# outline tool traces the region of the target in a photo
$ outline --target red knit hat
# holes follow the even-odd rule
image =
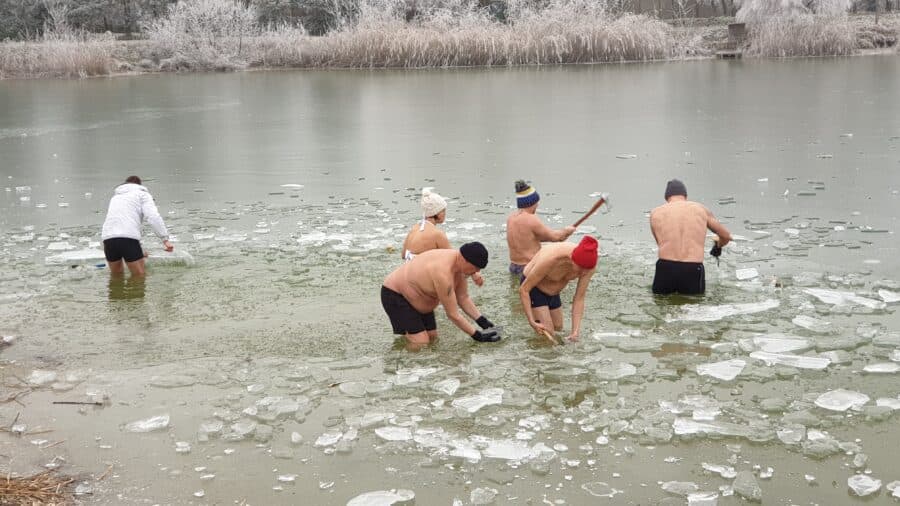
[[[580,267],[586,269],[592,269],[596,266],[598,257],[598,241],[591,236],[585,235],[580,242],[574,249],[571,256],[573,262]]]

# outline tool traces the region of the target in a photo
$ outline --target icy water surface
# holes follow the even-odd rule
[[[894,57],[772,62],[723,62],[470,71],[256,73],[0,83],[0,337],[0,415],[2,464],[22,474],[52,467],[79,477],[79,500],[94,504],[738,504],[745,498],[771,504],[894,504],[900,494],[896,455],[900,401],[900,270],[896,233],[900,183],[900,62]],[[382,278],[398,264],[401,239],[417,217],[420,187],[431,186],[451,200],[446,229],[453,245],[480,239],[492,253],[484,287],[471,289],[481,310],[505,329],[502,343],[474,344],[439,313],[440,342],[421,353],[409,353],[391,335],[377,295]],[[542,196],[542,218],[556,227],[576,221],[601,191],[613,194],[613,211],[593,217],[579,231],[600,237],[603,256],[590,288],[581,342],[553,348],[531,335],[506,268],[504,224],[517,178],[530,179]],[[705,202],[736,236],[719,264],[707,261],[707,297],[654,299],[649,293],[656,253],[646,221],[671,176],[685,180],[692,198]],[[111,281],[98,260],[99,229],[112,187],[132,172],[145,178],[184,257],[164,258],[152,237],[144,241],[156,259],[145,283]]]

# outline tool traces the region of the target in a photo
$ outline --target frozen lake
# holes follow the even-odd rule
[[[346,504],[366,492],[409,489],[418,504],[737,504],[760,491],[764,504],[862,504],[853,491],[877,490],[866,504],[897,504],[900,390],[900,245],[896,238],[900,182],[900,58],[883,56],[785,61],[722,61],[482,70],[201,74],[67,81],[0,81],[0,335],[13,343],[0,349],[0,469],[29,473],[52,467],[79,477],[86,504]],[[453,245],[479,239],[492,253],[483,288],[471,290],[480,309],[506,331],[497,345],[474,344],[438,312],[441,341],[424,352],[410,354],[392,336],[378,296],[382,278],[397,265],[405,230],[417,219],[420,187],[431,186],[450,200],[445,228]],[[573,223],[603,191],[613,195],[613,211],[592,217],[581,230],[599,236],[603,256],[589,290],[581,343],[552,348],[532,336],[506,268],[505,217],[514,207],[513,181],[530,179],[542,196],[541,215],[553,227]],[[672,176],[685,180],[691,198],[705,203],[737,237],[718,264],[707,262],[707,296],[702,299],[654,299],[650,293],[656,251],[646,218]],[[146,283],[111,282],[105,268],[59,256],[96,248],[111,189],[132,173],[145,179],[173,236],[194,261],[151,264]],[[144,237],[151,254],[162,251],[154,237]],[[379,494],[404,503],[409,493]],[[386,504],[365,496],[350,504]],[[59,401],[97,402],[101,405],[52,404]]]

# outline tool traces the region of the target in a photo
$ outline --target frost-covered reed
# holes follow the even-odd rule
[[[112,57],[114,42],[111,36],[100,36],[66,32],[47,32],[42,38],[32,41],[4,42],[0,43],[0,78],[33,77],[84,77],[110,74],[112,66]]]
[[[774,57],[832,56],[853,54],[857,50],[858,45],[855,27],[846,16],[827,16],[806,14],[781,18],[773,17],[752,27],[748,53],[755,56]]]

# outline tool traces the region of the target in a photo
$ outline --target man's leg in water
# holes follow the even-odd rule
[[[115,276],[120,276],[124,274],[125,264],[124,260],[120,259],[120,260],[113,262],[107,262],[109,269],[111,274]]]
[[[537,307],[533,307],[532,310],[534,317],[537,322],[542,324],[548,331],[552,331],[554,325],[552,316],[550,310],[548,306],[541,306]]]
[[[127,266],[132,276],[145,276],[145,258],[141,258],[133,262],[127,262]]]
[[[553,325],[556,331],[562,331],[563,329],[564,319],[563,312],[561,307],[549,310]]]

